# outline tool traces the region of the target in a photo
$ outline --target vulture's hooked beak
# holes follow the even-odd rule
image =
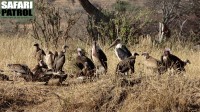
[[[65,45],[64,44],[62,48],[65,49],[69,48],[69,46]]]
[[[138,53],[134,53],[135,56],[139,56],[139,54]]]
[[[143,51],[142,56],[146,56],[146,54],[148,53],[144,52]]]
[[[149,52],[144,52],[143,51],[142,56],[149,56]]]
[[[33,44],[33,46],[40,46],[38,45],[40,44],[37,43]]]

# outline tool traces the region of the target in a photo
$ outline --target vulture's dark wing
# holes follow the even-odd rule
[[[95,66],[94,63],[91,61],[92,60],[87,57],[86,58],[86,61],[84,62],[87,62],[89,67],[91,68],[89,69],[95,69]]]
[[[45,55],[46,55],[44,51],[44,50],[41,49],[42,54]]]
[[[172,59],[174,62],[175,63],[183,61],[182,60],[176,56],[171,54],[169,57],[171,61]]]
[[[59,70],[57,71],[62,70],[63,66],[65,62],[65,56],[64,55],[56,61],[56,70]]]
[[[8,67],[11,71],[20,73],[25,74],[29,72],[30,72],[30,70],[27,65],[19,64],[8,64]]]
[[[75,62],[75,66],[81,70],[85,67],[84,66],[83,64],[84,62],[83,61],[85,60],[81,59],[84,57],[81,56],[77,56]]]
[[[75,63],[75,66],[82,70],[84,67],[82,63]]]

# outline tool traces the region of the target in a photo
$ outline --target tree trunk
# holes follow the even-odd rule
[[[109,17],[105,15],[98,9],[87,0],[79,0],[80,3],[84,9],[90,16],[94,16],[96,20],[96,22],[103,21],[105,22],[109,22]]]
[[[166,24],[159,22],[159,43],[161,43],[171,36],[171,32],[169,28],[168,28]]]

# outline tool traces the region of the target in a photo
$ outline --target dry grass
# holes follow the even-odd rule
[[[171,76],[167,73],[159,77],[145,70],[142,64],[142,58],[140,55],[136,61],[136,73],[130,78],[127,80],[140,80],[142,81],[128,86],[117,86],[113,81],[115,68],[118,61],[113,50],[107,50],[108,46],[104,46],[103,49],[108,57],[108,67],[109,65],[108,75],[102,77],[97,81],[83,84],[78,82],[74,79],[68,79],[62,87],[54,86],[44,86],[43,83],[21,82],[0,82],[0,111],[61,111],[80,111],[84,112],[93,111],[120,111],[124,112],[145,111],[153,111],[157,112],[164,111],[200,111],[200,68],[199,70],[200,62],[200,53],[189,50],[186,44],[185,48],[177,43],[173,43],[172,52],[183,60],[188,59],[191,61],[191,65],[186,66],[186,73],[183,75],[177,75]],[[11,63],[21,63],[26,64],[32,69],[36,63],[33,57],[33,45],[36,41],[29,37],[20,38],[14,37],[5,37],[1,36],[0,39],[1,42],[0,47],[0,69],[7,70],[6,64]],[[74,70],[74,66],[72,66],[74,56],[77,47],[85,48],[88,53],[90,51],[90,47],[84,43],[76,40],[69,40],[68,42],[70,47],[66,55],[67,59],[64,69],[70,74],[72,74]],[[159,59],[163,50],[163,48],[154,47],[148,39],[142,39],[139,45],[129,46],[130,50],[138,52],[140,54],[145,51],[150,51],[151,55]],[[172,46],[168,42],[165,47]],[[5,72],[9,75],[12,73]],[[118,81],[119,85],[122,82]]]

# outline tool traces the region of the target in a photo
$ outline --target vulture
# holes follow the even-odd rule
[[[35,49],[35,55],[34,55],[38,63],[40,60],[43,60],[45,55],[46,55],[43,49],[40,48],[38,43],[36,43],[35,45],[34,43]]]
[[[165,70],[162,65],[161,61],[157,59],[153,58],[155,57],[150,56],[148,52],[143,52],[142,55],[143,56],[145,57],[144,61],[144,65],[148,68],[153,70],[154,72],[158,72],[160,74],[164,72]]]
[[[45,58],[45,62],[48,68],[48,70],[53,70],[54,56],[54,54],[50,51],[46,54]]]
[[[116,71],[118,77],[119,72],[120,73],[124,73],[124,74],[129,72],[130,69],[132,74],[133,73],[135,72],[135,68],[134,68],[136,56],[140,55],[137,53],[133,53],[133,56],[131,56],[121,61],[117,64]]]
[[[31,81],[33,76],[33,74],[27,65],[21,64],[8,64],[7,66],[11,71],[21,75],[26,81]]]
[[[33,81],[37,81],[40,77],[44,75],[44,73],[46,73],[48,68],[45,62],[41,60],[40,60],[38,64],[32,69],[33,77]]]
[[[90,69],[90,67],[88,63],[89,62],[85,62],[84,64],[84,68],[82,70],[82,76],[84,76],[88,78],[86,79],[90,79],[94,76],[95,70],[94,69]]]
[[[33,75],[34,73],[33,80],[33,81],[44,82],[45,82],[45,85],[47,85],[49,81],[49,80],[54,79],[58,79],[58,81],[59,79],[58,84],[62,84],[63,81],[67,78],[67,74],[64,74],[64,73],[60,71],[55,73],[56,72],[50,71],[49,71],[47,66],[45,62],[44,64],[44,61],[40,60],[40,61],[32,71]]]
[[[84,63],[87,62],[88,66],[87,64],[88,68],[89,69],[95,69],[95,65],[94,64],[91,60],[91,59],[88,58],[85,54],[83,50],[84,49],[79,48],[77,49],[78,55],[76,58],[76,61],[75,66],[79,68],[81,71],[84,67]]]
[[[166,69],[173,69],[177,71],[185,71],[185,68],[184,68],[187,64],[188,62],[190,65],[190,61],[189,60],[183,61],[178,57],[172,54],[171,55],[170,49],[166,49],[165,48],[164,53],[161,57],[161,61],[163,65],[164,65]]]
[[[54,68],[55,66],[54,71],[57,72],[61,72],[64,64],[65,64],[65,58],[66,48],[67,48],[69,47],[65,45],[62,47],[62,51],[59,52],[57,57],[55,57],[56,55],[53,57],[55,58],[54,63]]]
[[[58,58],[58,53],[59,52],[55,51],[53,57],[53,70],[55,70],[56,62],[56,61]]]
[[[78,54],[75,61],[75,66],[80,70],[77,72],[77,76],[86,75],[84,73],[84,69],[88,71],[94,71],[95,70],[95,66],[93,62],[90,60],[92,59],[90,59],[86,56],[84,51],[82,50],[84,49],[78,48],[77,50],[77,54]]]
[[[58,79],[57,85],[61,85],[63,81],[65,81],[68,76],[67,74],[63,74],[51,72],[46,72],[43,77],[42,77],[37,81],[41,82],[45,82],[45,85],[48,85],[49,81],[51,81],[51,79]]]

